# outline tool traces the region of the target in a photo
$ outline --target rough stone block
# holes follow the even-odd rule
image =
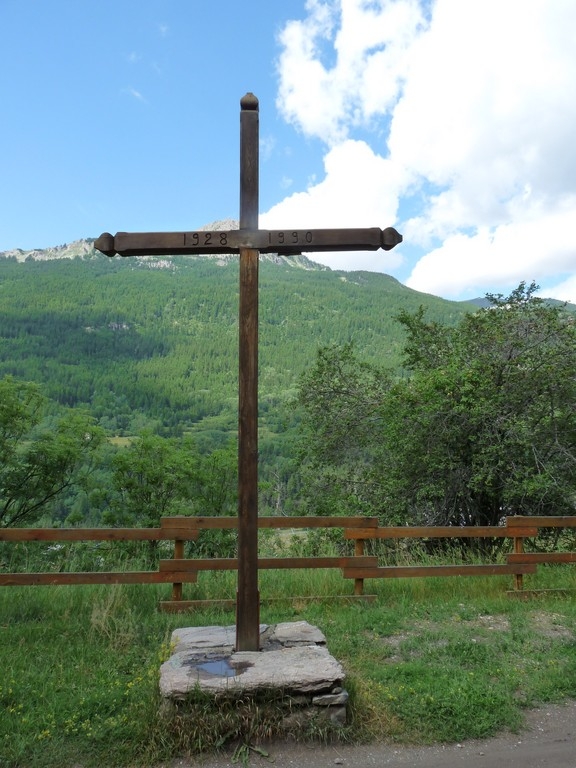
[[[277,691],[280,702],[289,699],[290,712],[285,719],[286,723],[306,722],[316,718],[340,725],[345,724],[348,693],[341,687],[345,676],[343,668],[327,651],[325,635],[317,628],[303,621],[260,626],[261,650],[256,652],[234,652],[235,626],[221,627],[217,626],[174,629],[172,640],[175,650],[172,656],[160,668],[160,691],[166,703],[180,701],[197,688],[211,694],[236,696]]]

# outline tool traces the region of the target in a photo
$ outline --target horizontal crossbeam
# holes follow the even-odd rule
[[[386,526],[387,527],[370,528],[364,527],[357,529],[347,527],[344,534],[346,539],[358,540],[363,539],[388,539],[421,538],[425,539],[440,538],[513,538],[534,537],[538,535],[538,530],[535,526],[510,529],[509,527],[493,526],[425,526],[421,527],[401,526],[396,527]]]
[[[363,532],[375,529],[378,523],[378,518],[349,517],[303,516],[288,517],[262,516],[257,519],[258,528],[288,529],[341,528],[362,527]],[[235,517],[174,516],[162,518],[159,539],[164,539],[186,538],[191,531],[219,529],[237,529],[239,520]],[[4,531],[0,530],[0,541],[2,541]],[[370,534],[359,538],[371,538]],[[24,533],[27,529],[18,529]]]
[[[415,577],[420,578],[454,576],[486,576],[510,574],[532,574],[536,572],[536,564],[519,563],[517,564],[445,565],[429,566],[388,566],[363,568],[344,568],[343,572],[344,578],[408,578]]]
[[[377,598],[377,594],[341,594],[326,596],[303,596],[268,598],[263,598],[260,604],[271,605],[288,602],[296,605],[327,602],[348,603],[362,602],[367,603],[374,603]],[[199,600],[159,601],[159,610],[169,613],[187,612],[197,609],[203,609],[210,607],[225,610],[236,608],[236,600],[228,599],[197,599]]]
[[[170,255],[239,253],[241,249],[254,249],[264,253],[278,253],[284,255],[292,255],[307,252],[338,251],[390,250],[402,241],[402,236],[392,227],[382,229],[374,227],[362,229],[327,229],[245,230],[138,233],[119,232],[114,235],[103,233],[95,242],[95,248],[108,256]]]
[[[173,571],[167,572],[152,571],[136,572],[61,572],[39,573],[0,573],[0,586],[36,586],[108,584],[152,584],[181,582],[194,584],[197,580],[197,572],[186,569],[182,572]]]
[[[346,569],[354,572],[354,568],[377,568],[377,557],[369,556],[339,556],[327,557],[258,558],[258,566],[259,570],[270,569],[334,568]],[[159,568],[161,573],[173,572],[182,573],[188,570],[193,572],[200,571],[238,570],[238,558],[200,558],[198,559],[164,559],[160,560]]]

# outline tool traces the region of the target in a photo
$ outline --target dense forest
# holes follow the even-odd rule
[[[163,258],[109,259],[94,252],[86,258],[18,261],[0,256],[0,374],[41,384],[47,397],[67,407],[85,406],[114,435],[129,435],[146,426],[171,437],[190,430],[218,443],[235,429],[236,410],[238,321],[238,271],[236,258]],[[384,274],[334,272],[305,261],[267,257],[262,260],[260,279],[260,398],[263,431],[278,431],[279,403],[291,397],[300,375],[313,360],[319,346],[353,341],[363,357],[398,368],[404,332],[395,319],[400,309],[414,310],[424,302],[438,322],[453,322],[471,307],[411,291]]]

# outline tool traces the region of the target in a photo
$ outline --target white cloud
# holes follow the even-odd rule
[[[294,228],[367,227],[378,226],[383,229],[395,221],[398,198],[396,192],[399,185],[398,171],[389,160],[375,154],[364,141],[346,140],[330,150],[324,158],[325,178],[319,183],[310,185],[306,191],[295,193],[260,217],[260,226],[270,229]],[[338,254],[326,253],[313,255],[314,260],[334,268],[367,269],[382,271],[393,269],[400,264],[401,255],[396,251],[376,253],[361,252]]]
[[[394,111],[389,140],[391,155],[425,180],[445,189],[432,199],[424,215],[438,223],[441,236],[447,225],[454,228],[481,224],[491,226],[510,220],[512,208],[529,187],[537,194],[560,195],[574,190],[574,174],[565,172],[566,165],[576,171],[576,146],[570,138],[576,121],[576,102],[567,96],[576,84],[575,33],[567,35],[564,28],[568,20],[558,7],[564,6],[576,27],[576,6],[563,3],[543,3],[538,0],[477,1],[437,0],[432,25],[412,46],[409,57],[409,72],[404,91]]]
[[[123,91],[128,94],[136,100],[146,104],[148,103],[146,99],[141,92],[136,89],[132,87],[127,88]]]
[[[387,2],[368,3],[362,0],[308,0],[306,7],[309,12],[307,19],[288,21],[278,39],[283,49],[279,61],[280,83],[277,105],[283,116],[307,135],[320,137],[329,144],[337,143],[348,135],[350,127],[363,124],[375,115],[386,112],[398,95],[406,46],[423,22],[417,0],[398,0]],[[334,58],[333,67],[324,62]]]
[[[569,302],[576,305],[576,274],[567,279],[555,285],[547,286],[541,293],[547,297]]]
[[[549,275],[567,273],[576,268],[576,249],[573,232],[576,215],[576,197],[561,209],[547,214],[508,223],[494,229],[480,228],[473,234],[456,233],[447,237],[441,245],[420,259],[406,283],[412,288],[454,298],[465,296],[469,298],[489,292],[497,292],[494,287],[513,288],[522,280],[545,284]],[[547,258],[541,258],[544,251]]]
[[[287,22],[280,37],[278,108],[302,133],[322,139],[326,146],[324,179],[272,208],[270,218],[313,226],[386,226],[394,223],[398,211],[410,211],[400,229],[421,258],[412,267],[409,284],[421,290],[452,296],[494,291],[527,279],[569,290],[576,268],[576,186],[576,53],[576,4],[571,0],[434,0],[308,0],[305,19]],[[401,252],[391,251],[380,263],[385,270],[401,267]],[[349,268],[357,268],[359,254],[349,258]]]

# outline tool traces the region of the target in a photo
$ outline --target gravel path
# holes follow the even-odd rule
[[[454,745],[423,747],[403,747],[395,745],[345,746],[325,747],[281,744],[269,747],[270,758],[266,759],[254,753],[250,760],[250,768],[264,768],[272,764],[277,768],[327,768],[340,765],[346,768],[378,768],[382,766],[408,766],[412,768],[548,768],[576,768],[576,700],[562,705],[550,705],[528,712],[524,730],[518,734],[505,734],[486,740],[476,740]],[[230,768],[240,765],[233,762],[230,753],[194,761],[178,760],[161,768]]]

